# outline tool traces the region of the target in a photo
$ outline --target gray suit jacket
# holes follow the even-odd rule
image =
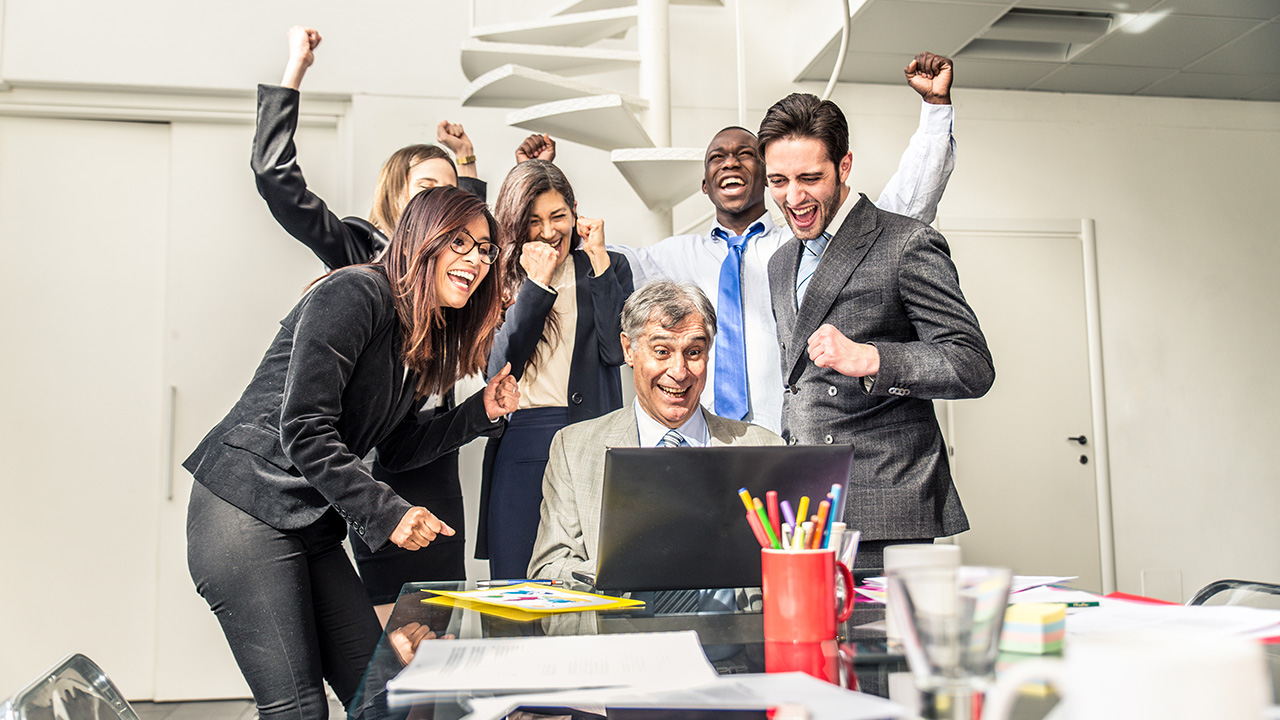
[[[637,447],[640,441],[633,405],[628,406],[595,419],[569,425],[556,433],[551,444],[548,464],[544,474],[540,524],[531,559],[528,578],[570,579],[572,571],[595,573],[606,449],[613,447]],[[712,446],[741,445],[776,445],[784,443],[781,438],[764,428],[714,415],[703,409]]]
[[[954,483],[931,400],[981,397],[995,380],[992,360],[976,317],[963,296],[945,239],[932,228],[915,220],[879,210],[862,195],[826,248],[800,308],[795,303],[796,277],[802,244],[794,238],[777,251],[770,263],[770,286],[780,342],[785,389],[783,433],[790,443],[815,444],[845,443],[854,445],[855,454],[844,520],[867,540],[929,538],[950,535],[969,529]],[[880,353],[880,370],[869,392],[859,379],[814,366],[807,353],[807,338],[824,323],[833,325],[853,341],[874,344]]]

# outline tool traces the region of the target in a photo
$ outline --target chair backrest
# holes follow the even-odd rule
[[[1238,605],[1269,609],[1280,609],[1280,585],[1267,583],[1227,579],[1213,582],[1203,587],[1186,605]]]
[[[0,705],[0,720],[105,720],[111,718],[122,720],[139,720],[137,715],[105,673],[90,659],[79,653],[68,657]]]

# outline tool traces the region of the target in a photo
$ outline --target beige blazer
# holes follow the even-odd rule
[[[557,432],[551,443],[547,467],[544,474],[540,524],[529,568],[529,578],[570,579],[573,571],[595,573],[602,499],[605,453],[610,447],[636,447],[640,444],[634,406],[629,405],[602,417],[570,425]],[[783,445],[782,438],[761,427],[717,416],[703,409],[712,446],[743,445]]]

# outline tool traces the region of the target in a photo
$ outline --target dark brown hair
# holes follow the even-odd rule
[[[763,156],[767,146],[774,141],[788,139],[813,138],[823,143],[832,162],[838,168],[842,159],[849,153],[849,132],[846,118],[838,106],[829,100],[822,100],[811,94],[793,93],[774,104],[765,114],[757,135],[760,152]]]
[[[416,394],[423,396],[446,391],[460,378],[484,370],[502,310],[502,266],[494,263],[464,306],[457,309],[441,305],[436,295],[436,268],[442,254],[449,260],[453,253],[449,246],[471,222],[482,217],[487,221],[491,241],[501,245],[497,224],[483,202],[469,193],[453,187],[443,186],[425,189],[409,201],[396,227],[387,250],[374,265],[382,268],[390,282],[402,335],[402,359],[405,366],[420,374]]]
[[[504,303],[508,306],[513,303],[520,287],[527,275],[520,263],[521,250],[530,239],[529,227],[534,203],[544,193],[554,191],[560,193],[573,215],[575,227],[568,240],[571,251],[579,244],[576,229],[576,199],[571,185],[561,170],[550,162],[535,159],[520,163],[508,173],[499,192],[494,211],[502,241],[503,251],[501,263],[504,267],[503,275],[505,280]],[[554,309],[548,314],[542,335],[534,354],[526,364],[526,368],[536,368],[541,361],[543,353],[561,333],[559,314]]]
[[[390,235],[398,222],[406,204],[404,197],[409,177],[409,172],[412,167],[422,162],[433,159],[441,159],[447,162],[457,175],[456,166],[446,151],[438,146],[427,144],[417,144],[404,147],[393,153],[383,164],[375,190],[373,205],[370,212],[369,221],[386,235]]]

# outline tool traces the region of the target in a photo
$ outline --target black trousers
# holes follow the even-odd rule
[[[370,601],[341,543],[348,528],[332,509],[311,525],[299,530],[281,531],[260,521],[194,483],[187,518],[188,564],[192,579],[218,619],[240,669],[252,691],[260,718],[287,720],[327,719],[329,710],[323,684],[327,680],[345,707],[351,703],[382,632]]]

